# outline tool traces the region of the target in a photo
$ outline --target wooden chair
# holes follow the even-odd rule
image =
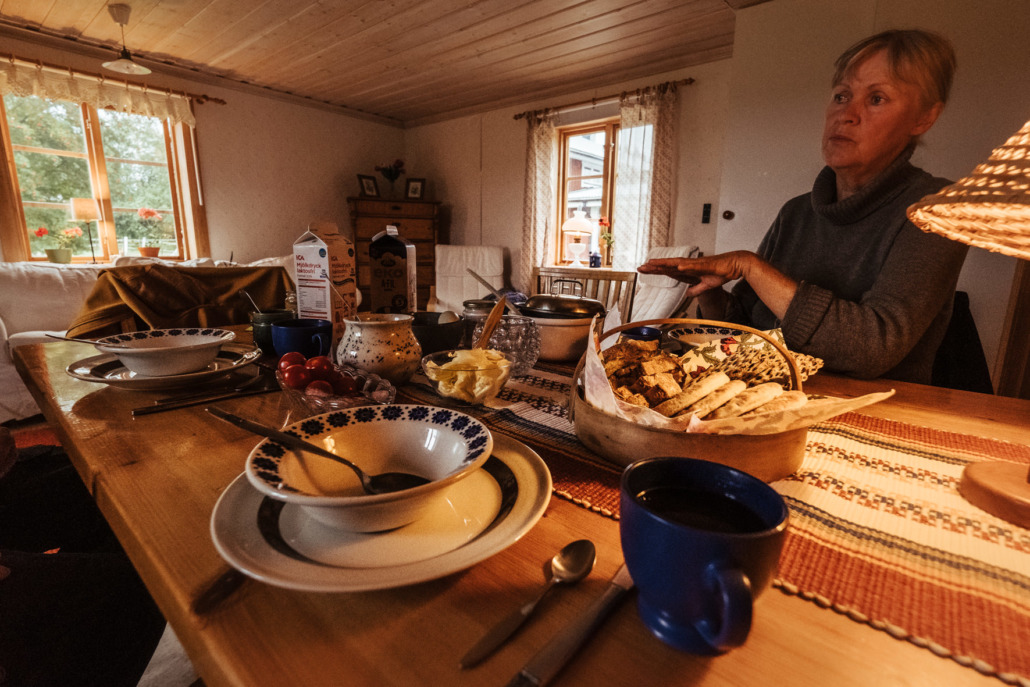
[[[600,301],[607,310],[617,304],[623,322],[631,322],[633,300],[638,274],[634,271],[617,271],[595,268],[545,267],[535,267],[533,271],[534,294],[547,294],[580,295]]]

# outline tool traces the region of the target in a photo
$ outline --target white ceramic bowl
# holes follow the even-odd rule
[[[485,462],[492,452],[493,442],[489,429],[473,418],[457,411],[429,406],[392,404],[345,409],[315,416],[289,426],[285,431],[349,459],[370,474],[397,471],[413,473],[432,480],[427,484],[400,492],[371,495],[365,494],[355,473],[348,468],[324,457],[290,451],[271,440],[263,440],[248,456],[245,473],[251,484],[267,496],[301,507],[313,518],[330,526],[356,532],[377,532],[396,528],[416,521],[434,501],[444,496],[448,487],[467,476]]]
[[[565,319],[551,318],[534,318],[540,333],[540,352],[539,359],[546,361],[578,361],[586,349],[591,325],[593,320],[591,317]]]
[[[178,375],[202,370],[212,363],[224,343],[235,340],[235,333],[222,329],[193,327],[185,328],[161,329],[120,334],[99,339],[94,343],[98,350],[115,355],[126,368],[135,374],[154,377]]]

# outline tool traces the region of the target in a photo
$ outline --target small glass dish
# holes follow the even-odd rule
[[[541,341],[540,331],[534,319],[530,317],[504,314],[490,338],[488,348],[508,354],[513,362],[512,375],[519,376],[527,374],[536,363],[540,355]],[[483,330],[484,322],[477,322],[473,335],[473,343],[478,342]]]
[[[474,354],[467,350],[445,350],[425,356],[422,360],[423,372],[436,393],[442,397],[473,405],[483,405],[495,398],[507,382],[514,368],[514,361],[511,355],[502,351],[492,350],[484,351],[483,355],[492,358],[480,364],[462,359]]]
[[[354,379],[357,385],[355,393],[346,395],[334,394],[328,395],[307,393],[302,389],[296,389],[285,385],[281,370],[276,372],[276,378],[292,410],[302,414],[306,417],[327,412],[361,406],[392,403],[396,395],[396,389],[389,381],[371,373],[366,372],[350,365],[334,365],[335,370]]]

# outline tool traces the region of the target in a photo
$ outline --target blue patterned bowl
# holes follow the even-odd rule
[[[114,354],[126,368],[137,375],[158,377],[184,374],[203,370],[213,362],[223,344],[235,340],[235,334],[229,330],[198,327],[147,330],[114,335],[98,339],[94,346],[102,352]]]
[[[247,459],[245,473],[251,484],[267,496],[300,507],[313,518],[332,527],[358,532],[372,532],[393,529],[416,521],[434,500],[444,497],[449,487],[478,469],[491,454],[493,443],[489,430],[477,420],[461,412],[429,406],[392,404],[344,409],[315,416],[288,426],[285,431],[349,459],[370,474],[399,471],[420,475],[431,480],[428,484],[396,493],[369,495],[364,493],[356,474],[346,467],[323,457],[290,451],[272,440],[265,440],[256,446]]]

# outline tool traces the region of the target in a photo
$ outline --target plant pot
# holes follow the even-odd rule
[[[49,261],[53,263],[67,264],[71,262],[72,256],[72,250],[69,248],[59,248],[55,249],[45,249],[45,252]]]
[[[140,246],[138,249],[142,257],[150,257],[155,258],[159,256],[160,247]]]

